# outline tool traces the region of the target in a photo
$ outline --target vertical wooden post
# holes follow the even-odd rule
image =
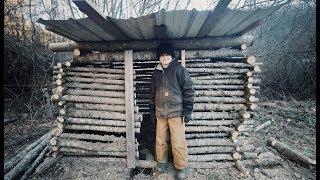
[[[181,50],[181,64],[184,68],[185,66],[185,59],[186,61],[185,56],[185,50]]]
[[[134,110],[133,81],[133,51],[131,50],[126,50],[124,51],[125,77],[125,103],[126,123],[126,135],[127,155],[127,168],[135,168],[135,144],[134,123]]]

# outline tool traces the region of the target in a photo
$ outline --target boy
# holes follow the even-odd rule
[[[192,80],[185,68],[181,66],[175,58],[173,47],[169,44],[159,44],[157,51],[157,58],[161,61],[156,67],[151,80],[151,91],[150,110],[151,118],[155,116],[157,120],[156,127],[156,158],[158,162],[157,170],[161,173],[165,172],[167,168],[168,154],[168,146],[167,142],[170,133],[174,165],[178,172],[177,177],[184,180],[187,176],[188,156],[187,144],[185,136],[185,124],[192,120],[191,114],[193,110],[194,96],[195,98]]]

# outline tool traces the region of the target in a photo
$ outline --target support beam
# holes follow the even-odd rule
[[[125,102],[126,122],[126,130],[127,150],[127,168],[135,168],[135,142],[134,121],[134,97],[133,92],[134,94],[133,81],[133,51],[131,50],[127,50],[124,52],[125,76]]]
[[[103,13],[97,8],[88,0],[73,0],[73,1],[79,9],[79,10],[87,15],[91,20],[108,34],[112,36],[117,39],[123,40],[127,40],[129,39],[127,35],[117,26],[110,20],[112,19],[105,18]]]
[[[167,26],[163,24],[159,25],[154,25],[154,33],[157,39],[167,39],[168,37],[168,35]]]
[[[227,7],[231,1],[232,0],[220,0],[217,4],[214,10],[211,12],[210,13],[206,20],[202,26],[197,36],[199,37],[203,37],[207,36],[214,27],[220,22],[219,20],[228,12],[228,8]]]
[[[135,51],[139,51],[150,50],[154,49],[161,43],[171,43],[176,50],[198,50],[219,49],[224,47],[228,48],[229,47],[240,49],[243,44],[251,45],[253,41],[253,36],[249,35],[245,35],[243,36],[230,36],[216,37],[194,38],[190,38],[168,39],[164,39],[156,40],[158,39],[150,40],[132,40],[130,41],[126,40],[120,41],[98,42],[73,42],[53,43],[49,44],[49,49],[55,52],[59,52],[72,51],[77,48],[80,50],[88,50],[105,52],[108,51],[120,51],[130,49]]]

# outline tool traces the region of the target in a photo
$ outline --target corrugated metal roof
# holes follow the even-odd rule
[[[211,11],[183,10],[163,11],[136,18],[122,19],[116,19],[108,17],[105,21],[110,21],[128,36],[128,38],[134,40],[140,40],[155,39],[156,35],[154,32],[154,26],[164,24],[167,28],[167,32],[168,38],[188,38],[197,37],[198,33],[208,17]],[[77,42],[82,41],[109,41],[122,40],[121,37],[109,34],[89,18],[75,19],[71,19],[65,20],[47,20],[39,19],[39,22],[45,25],[47,29]],[[235,35],[240,33],[258,20],[262,20],[281,7],[283,5],[278,5],[264,9],[260,9],[245,11],[247,10],[227,9],[228,10],[208,32],[207,36],[216,36]]]

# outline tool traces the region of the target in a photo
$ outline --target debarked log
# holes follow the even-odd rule
[[[239,117],[239,114],[234,112],[235,113],[227,112],[196,112],[192,113],[192,118],[195,119],[201,120],[206,119],[230,119]]]
[[[116,127],[104,126],[88,125],[78,125],[72,124],[68,124],[64,126],[64,129],[77,130],[89,130],[96,131],[109,132],[124,133],[126,132],[126,128],[124,127]],[[140,133],[140,128],[135,128],[135,133]]]
[[[192,168],[202,168],[207,169],[205,168],[214,169],[212,168],[217,169],[226,169],[232,167],[236,166],[235,165],[235,163],[230,161],[219,162],[215,161],[209,162],[196,162],[190,161],[189,163],[188,161],[188,166]]]
[[[126,152],[112,151],[93,151],[77,148],[65,147],[61,147],[60,150],[63,154],[68,155],[98,155],[105,156],[122,157],[126,157]]]
[[[100,73],[84,72],[66,72],[61,74],[64,76],[69,77],[87,77],[96,78],[113,79],[124,79],[124,75],[122,74],[110,74]],[[54,74],[57,73],[59,72],[54,72]]]
[[[224,103],[236,103],[243,104],[248,102],[245,98],[239,97],[222,97],[206,96],[197,96],[199,97],[195,97],[194,102],[207,102]]]
[[[198,96],[243,96],[245,95],[244,91],[236,91],[238,90],[232,91],[224,91],[220,90],[216,91],[210,91],[198,90],[200,91],[195,91],[195,95]]]
[[[224,160],[234,160],[234,158],[229,154],[204,154],[200,155],[188,155],[188,159],[189,161],[198,162],[196,161],[201,162],[213,161]]]
[[[203,76],[204,75],[200,76],[190,75],[192,80],[211,80],[226,79],[243,79],[243,75],[239,74],[215,74],[211,75],[207,75]]]
[[[200,79],[202,80],[193,80],[194,85],[211,85],[218,84],[216,85],[220,84],[227,85],[229,84],[234,85],[241,85],[247,83],[247,81],[242,79],[220,79],[206,80]],[[259,79],[254,79],[249,83],[254,84],[262,83],[261,82],[261,80]]]
[[[68,77],[64,78],[66,81],[71,82],[76,82],[93,83],[109,84],[112,85],[124,85],[124,80],[118,80],[108,79],[92,78],[75,77]]]
[[[87,134],[83,133],[79,134],[71,133],[62,133],[60,136],[60,138],[65,138],[74,139],[85,140],[102,141],[110,142],[111,141],[124,142],[126,141],[125,137],[121,136],[119,137],[112,135],[105,135]]]
[[[69,71],[74,72],[98,72],[102,73],[115,74],[124,74],[124,69],[116,69],[104,68],[100,68],[84,67],[71,67],[70,66]]]
[[[65,95],[61,97],[62,100],[66,102],[75,102],[92,103],[105,104],[109,104],[124,105],[125,103],[124,98],[119,98],[101,97],[85,96],[75,95]]]
[[[125,120],[125,114],[123,113],[115,112],[101,111],[93,110],[89,110],[83,111],[85,110],[72,109],[68,109],[68,116],[73,117],[78,117],[91,118],[108,119],[121,120]]]
[[[213,73],[211,74],[222,73],[233,74],[233,73],[237,74],[241,74],[245,73],[249,71],[249,69],[230,68],[186,68],[187,70],[190,74],[195,73]]]
[[[69,88],[75,88],[90,89],[107,90],[115,90],[124,91],[124,86],[120,85],[107,85],[96,83],[66,83],[65,86]]]
[[[81,103],[69,103],[67,107],[80,109],[93,110],[111,111],[120,112],[125,112],[125,106],[123,105],[113,105],[99,104]],[[136,112],[138,112],[139,108],[138,106],[134,106],[135,113]]]
[[[126,152],[126,145],[125,141],[123,142],[115,141],[111,143],[101,142],[89,142],[81,140],[71,139],[67,139],[59,137],[59,146],[61,147],[65,147],[80,148],[85,150],[98,151],[107,151],[122,152]]]
[[[186,139],[192,139],[205,138],[220,137],[228,137],[230,136],[229,133],[223,132],[218,132],[216,133],[189,133],[185,134]]]
[[[231,153],[235,151],[235,148],[232,146],[201,146],[197,147],[189,147],[188,150],[188,154],[201,154],[210,153],[208,154],[213,153]]]
[[[235,145],[230,139],[224,138],[205,138],[203,139],[187,139],[187,141],[188,147],[195,146],[235,146]]]
[[[83,124],[92,125],[109,126],[124,127],[126,126],[126,122],[125,121],[111,120],[103,120],[97,119],[79,118],[67,118],[65,122],[65,123],[70,124]],[[141,125],[141,123],[139,122],[135,122],[134,125],[134,127],[140,127]]]
[[[223,126],[215,126],[211,127],[201,126],[186,126],[186,132],[229,132],[234,130],[234,128],[233,127]]]
[[[214,62],[210,63],[188,63],[186,64],[186,68],[193,68],[197,67],[206,68],[210,67],[211,68],[224,67],[241,68],[253,68],[255,64],[256,65],[261,65],[261,63],[250,64],[238,62]],[[246,61],[245,59],[244,62]]]
[[[241,152],[252,152],[256,149],[254,145],[252,144],[247,144],[243,146],[236,146],[236,151]]]
[[[242,109],[246,106],[243,104],[224,104],[216,103],[218,104],[199,103],[195,103],[194,106],[194,111],[198,111],[202,110],[203,111],[230,111],[228,110],[237,111]]]
[[[246,87],[243,85],[195,85],[193,86],[195,90],[202,89],[209,89],[214,90],[225,89],[229,89],[242,90]],[[260,87],[258,86],[253,86],[250,88],[256,89],[260,89]]]
[[[213,120],[215,121],[211,120],[195,120],[188,122],[188,125],[199,126],[217,126],[226,125],[226,126],[230,125],[234,125],[238,123],[238,120]]]
[[[35,170],[34,174],[38,175],[41,174],[51,167],[60,160],[63,156],[64,155],[60,154],[57,156],[53,157],[49,157],[44,160]]]
[[[109,91],[95,90],[73,89],[67,89],[65,92],[65,94],[72,95],[79,95],[92,96],[109,97],[121,97],[123,98],[125,94],[123,91]]]

